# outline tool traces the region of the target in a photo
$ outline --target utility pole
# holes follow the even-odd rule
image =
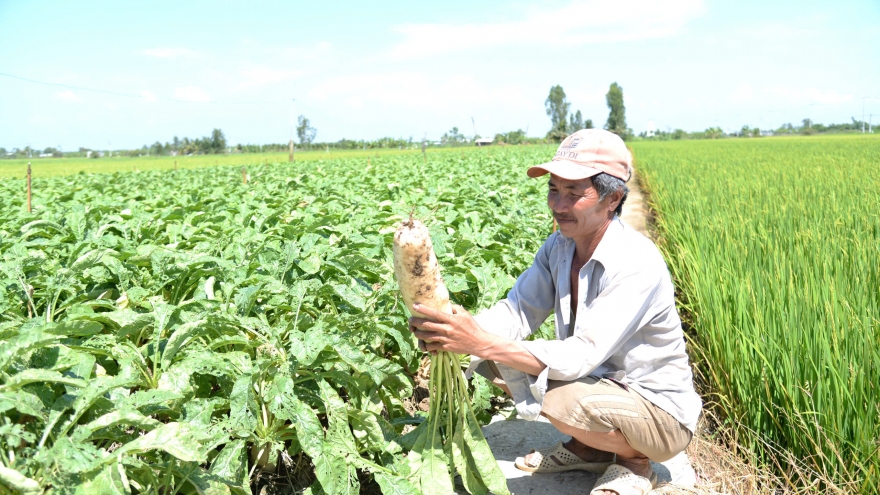
[[[426,131],[421,142],[421,151],[423,159],[423,161],[425,165],[427,164],[426,145],[426,136],[427,134]]]
[[[865,133],[865,103],[867,98],[863,97],[862,100],[863,98],[862,126],[862,133]]]
[[[28,162],[27,171],[27,212],[30,214],[32,211],[32,207],[31,203],[32,197],[32,175],[31,164],[32,163]]]
[[[295,102],[295,98],[291,98],[292,106],[292,111],[291,118],[292,116],[291,127],[290,137],[289,144],[289,163],[295,162],[295,146],[293,142],[293,130],[295,118],[294,116],[295,112],[294,102]]]

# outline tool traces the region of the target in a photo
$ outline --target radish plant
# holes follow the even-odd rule
[[[423,425],[427,419],[408,406],[421,355],[406,325],[392,264],[393,229],[417,202],[428,223],[451,299],[475,311],[504,296],[546,235],[550,221],[540,198],[543,185],[509,172],[511,159],[526,164],[539,159],[539,150],[491,156],[474,156],[471,162],[399,157],[374,159],[369,171],[356,159],[255,168],[247,185],[241,183],[237,167],[34,179],[33,214],[27,214],[20,179],[0,183],[0,410],[0,493],[248,493],[273,480],[295,480],[297,490],[310,489],[310,493],[357,493],[364,484],[377,485],[386,493],[420,493],[412,482],[409,452],[401,438],[407,425]],[[458,395],[474,393],[459,375],[446,381]],[[462,408],[451,413],[470,422],[462,434],[475,434],[477,425]]]

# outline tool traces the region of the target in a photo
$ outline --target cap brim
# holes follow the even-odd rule
[[[579,180],[591,177],[601,173],[601,170],[595,168],[572,162],[561,160],[549,162],[531,167],[527,171],[528,176],[532,178],[540,177],[549,173],[568,180]]]

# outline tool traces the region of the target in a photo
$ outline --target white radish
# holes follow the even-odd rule
[[[408,479],[420,493],[427,495],[446,495],[454,491],[451,469],[461,475],[462,482],[469,493],[509,495],[505,477],[495,460],[469,402],[468,386],[460,367],[460,357],[452,353],[440,351],[431,356],[429,392],[430,408],[428,417],[409,435],[413,443],[405,442],[411,450],[407,458],[410,473]],[[412,308],[416,302],[445,313],[452,314],[448,290],[443,282],[428,230],[423,223],[410,217],[396,231],[393,244],[393,253],[395,273],[404,302],[413,316],[426,317]],[[423,351],[426,347],[420,342],[419,346]]]
[[[449,299],[449,294],[440,274],[440,268],[433,247],[428,229],[421,221],[410,218],[402,223],[395,233],[393,245],[393,254],[395,274],[405,304],[413,316],[422,317],[426,316],[413,309],[413,304],[417,302],[430,308],[452,314],[452,309]]]

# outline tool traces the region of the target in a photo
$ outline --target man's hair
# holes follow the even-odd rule
[[[600,197],[600,201],[615,191],[622,190],[623,196],[615,211],[615,215],[621,215],[623,205],[627,197],[629,190],[624,181],[616,177],[610,175],[603,172],[592,177],[592,183]]]

